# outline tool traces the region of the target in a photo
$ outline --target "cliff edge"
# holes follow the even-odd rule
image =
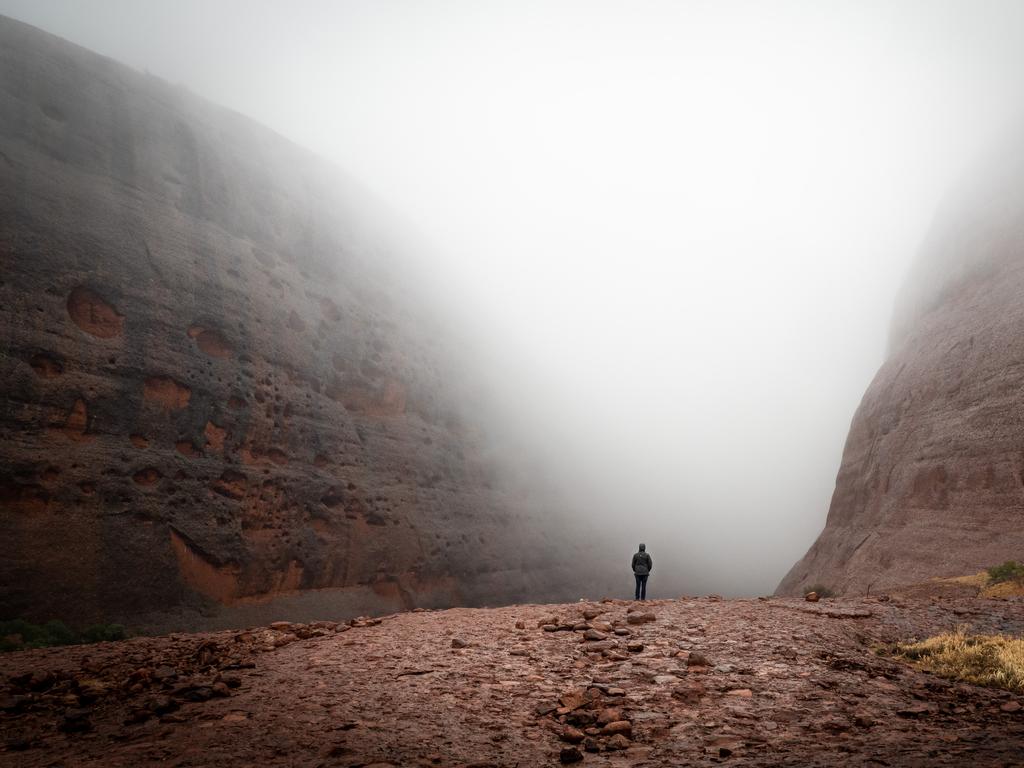
[[[215,618],[234,608],[232,623],[253,620],[242,609],[281,596],[274,613],[298,619],[427,606],[575,597],[585,575],[573,572],[556,513],[507,465],[468,408],[472,386],[452,362],[437,322],[412,285],[387,233],[387,215],[366,202],[360,189],[318,158],[240,115],[23,24],[0,17],[0,373],[4,395],[0,405],[0,618],[141,622],[155,612],[186,612],[157,625],[216,626]]]
[[[780,583],[777,594],[797,594],[813,584],[823,584],[840,593],[855,594],[933,578],[970,574],[1007,560],[1024,558],[1024,352],[1024,191],[1022,153],[1003,149],[944,204],[901,293],[893,323],[890,354],[867,391],[853,419],[825,527],[816,542]]]

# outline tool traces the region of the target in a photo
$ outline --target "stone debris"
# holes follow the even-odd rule
[[[897,709],[896,714],[902,717],[914,718],[928,715],[938,711],[938,706],[930,702],[917,703]]]
[[[616,734],[610,737],[606,744],[607,749],[612,750],[624,750],[630,748],[630,742],[626,736],[622,734]]]
[[[751,698],[753,694],[750,689],[734,689],[725,692],[725,695],[730,696],[741,698]]]
[[[583,755],[576,747],[565,747],[561,749],[559,757],[560,762],[567,764],[575,763],[583,760]]]
[[[674,688],[671,696],[688,705],[695,706],[699,704],[701,699],[705,694],[705,688],[703,684],[696,680],[686,680]]]
[[[705,753],[716,757],[725,758],[731,756],[741,748],[743,744],[742,740],[732,737],[718,737],[711,740],[705,747]]]
[[[78,733],[92,730],[92,724],[90,720],[90,712],[86,709],[67,709],[63,714],[58,725],[58,730],[68,733]]]
[[[685,660],[688,667],[708,667],[712,666],[710,661],[703,654],[696,652],[690,652]]]
[[[626,618],[627,623],[633,625],[638,625],[656,621],[656,615],[651,612],[646,612],[644,613],[629,613]]]
[[[560,702],[563,708],[570,710],[575,710],[585,706],[589,707],[600,699],[601,693],[598,689],[591,687],[583,687],[569,692],[560,696]]]
[[[596,721],[598,724],[603,726],[615,722],[623,721],[622,709],[616,708],[607,708],[602,710],[598,713]]]
[[[583,741],[585,737],[584,733],[578,729],[570,725],[566,725],[561,734],[561,739],[572,744],[577,744]]]
[[[606,724],[602,729],[601,734],[606,736],[610,735],[621,734],[628,737],[632,734],[632,725],[629,721],[623,720],[619,720]]]
[[[176,764],[269,765],[287,762],[332,765],[549,765],[557,761],[621,760],[623,765],[710,765],[719,760],[746,766],[878,764],[944,766],[1015,764],[1024,748],[1024,723],[1018,696],[944,680],[874,653],[881,644],[936,633],[957,622],[964,603],[873,603],[871,618],[836,618],[793,609],[808,604],[802,599],[650,601],[658,619],[633,624],[633,638],[584,639],[598,622],[595,615],[581,631],[543,606],[415,612],[333,624],[284,622],[242,631],[173,636],[0,655],[0,761],[35,768],[64,763],[97,768]],[[1024,633],[1024,613],[1013,603],[988,601],[972,615],[979,633]],[[649,612],[620,600],[601,604],[600,619],[614,630]],[[857,614],[866,604],[858,599],[829,600],[835,611]],[[594,607],[557,606],[562,618]]]

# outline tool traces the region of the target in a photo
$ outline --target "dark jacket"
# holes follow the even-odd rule
[[[631,567],[635,575],[648,575],[653,569],[653,562],[651,556],[642,549],[633,555]]]

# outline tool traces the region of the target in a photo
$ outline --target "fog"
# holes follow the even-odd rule
[[[256,119],[334,162],[396,212],[423,283],[451,317],[506,419],[541,456],[580,525],[598,531],[625,565],[637,542],[646,541],[657,565],[649,587],[654,597],[687,592],[767,594],[810,545],[824,524],[849,421],[885,352],[894,299],[944,194],[1017,118],[1024,89],[1024,2],[1004,1],[704,2],[337,2],[0,0],[0,11],[168,80]]]

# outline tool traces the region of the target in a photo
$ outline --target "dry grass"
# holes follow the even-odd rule
[[[893,650],[896,656],[912,661],[927,670],[941,676],[962,681],[1020,692],[1024,692],[1024,638],[1014,638],[1001,635],[969,635],[960,627],[956,632],[939,635],[914,644],[897,644]]]
[[[984,588],[989,582],[989,578],[986,571],[982,571],[977,574],[943,579],[936,579],[934,580],[943,583],[951,583],[962,584],[978,588],[980,590]]]
[[[991,598],[996,599],[1024,595],[1024,583],[1014,580],[993,584],[983,589],[979,596],[985,598]]]
[[[988,571],[982,571],[976,574],[951,578],[938,578],[932,579],[933,583],[939,584],[962,585],[977,589],[977,596],[982,598],[995,599],[1024,595],[1024,581],[1012,580],[996,583],[992,583]]]

